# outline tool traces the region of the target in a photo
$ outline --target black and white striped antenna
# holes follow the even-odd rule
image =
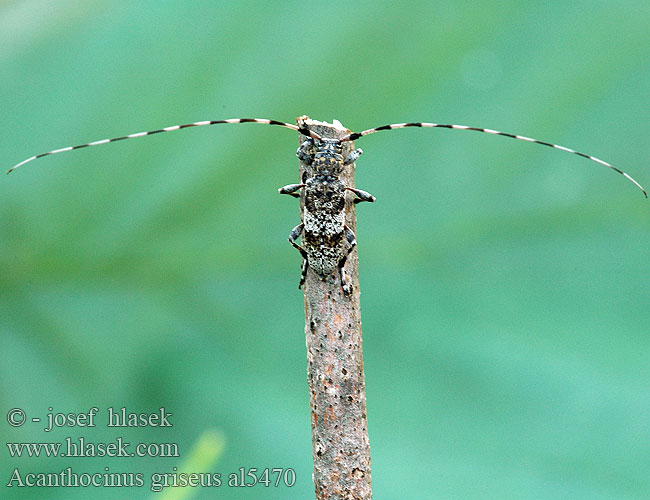
[[[593,156],[566,147],[520,135],[497,131],[492,129],[450,124],[442,124],[427,122],[402,123],[390,124],[368,129],[358,133],[351,133],[339,140],[340,142],[353,141],[376,132],[384,130],[390,130],[410,127],[433,128],[444,128],[458,130],[467,130],[502,136],[514,139],[542,145],[579,156],[605,166],[620,174],[642,191],[645,197],[648,197],[646,190],[634,179],[630,175],[607,162]],[[205,126],[219,124],[256,123],[270,125],[276,125],[296,131],[318,141],[323,140],[320,136],[307,128],[302,120],[298,120],[299,126],[280,121],[254,118],[236,118],[234,119],[202,121],[181,125],[176,125],[156,130],[136,133],[109,139],[104,139],[84,144],[62,148],[35,155],[28,158],[17,164],[7,171],[7,174],[32,161],[42,157],[88,147],[111,143],[123,140],[141,137],[193,127]]]
[[[520,135],[502,132],[486,128],[473,127],[462,125],[432,123],[428,122],[411,122],[407,123],[389,124],[365,130],[359,133],[352,133],[347,136],[342,138],[341,141],[354,141],[361,137],[383,130],[390,130],[411,127],[434,128],[444,128],[458,130],[467,130],[502,136],[510,138],[542,145],[573,154],[577,155],[605,166],[617,172],[630,181],[641,190],[646,198],[648,197],[646,190],[634,179],[630,175],[614,166],[598,158],[566,147]]]
[[[15,165],[6,172],[8,174],[20,167],[32,161],[43,157],[61,153],[98,145],[106,144],[123,140],[148,136],[160,133],[176,131],[181,129],[219,124],[256,123],[270,125],[276,125],[291,129],[317,140],[321,140],[320,136],[306,128],[283,122],[274,120],[253,118],[239,118],[235,119],[213,120],[196,122],[180,125],[171,126],[151,131],[140,132],[114,138],[100,140],[80,145],[61,148],[32,156]]]

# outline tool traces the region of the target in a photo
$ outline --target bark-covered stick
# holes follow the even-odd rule
[[[372,496],[371,487],[371,464],[366,413],[365,382],[364,382],[357,250],[350,254],[345,267],[352,287],[352,293],[347,296],[342,293],[338,272],[323,281],[315,272],[308,271],[304,293],[306,324],[305,328],[308,365],[308,380],[310,392],[315,491],[317,500],[370,500]],[[304,118],[306,126],[324,138],[340,138],[349,133],[340,123],[329,124]],[[345,224],[356,233],[356,216],[352,193],[347,191]],[[347,166],[342,179],[348,187],[354,187],[354,165]],[[354,149],[353,142],[344,142],[344,156]],[[300,162],[300,180],[307,166]],[[304,201],[301,197],[301,220]],[[300,135],[301,142],[308,138]]]

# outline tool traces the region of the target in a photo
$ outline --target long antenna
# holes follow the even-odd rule
[[[590,155],[562,146],[519,135],[507,133],[485,128],[471,127],[462,125],[444,124],[421,122],[414,122],[410,123],[401,123],[385,125],[365,130],[359,133],[351,133],[347,136],[342,138],[341,141],[352,141],[364,136],[383,130],[389,130],[410,127],[437,128],[445,128],[459,130],[467,130],[503,136],[515,139],[538,144],[546,146],[580,156],[605,166],[619,173],[639,188],[643,193],[646,198],[648,198],[647,192],[638,182],[625,172],[602,160]]]
[[[24,160],[17,164],[7,171],[7,174],[24,165],[32,161],[42,157],[61,153],[88,147],[101,145],[128,139],[143,137],[166,132],[170,132],[186,128],[195,127],[206,126],[218,124],[255,123],[270,125],[276,125],[291,129],[317,140],[321,140],[320,136],[304,127],[274,120],[253,118],[238,118],[234,119],[203,121],[180,125],[176,125],[152,131],[135,133],[124,136],[108,139],[104,139],[84,144],[62,148],[35,155]]]

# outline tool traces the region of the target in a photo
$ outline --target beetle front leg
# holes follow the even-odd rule
[[[358,148],[348,154],[344,160],[344,165],[346,166],[351,164],[355,162],[363,152],[363,150],[359,148]]]
[[[309,138],[302,143],[301,143],[299,147],[296,152],[297,157],[303,162],[307,165],[311,165],[314,157],[314,152],[313,150],[314,146],[313,139]]]

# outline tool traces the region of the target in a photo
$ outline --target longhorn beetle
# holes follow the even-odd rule
[[[299,192],[303,190],[305,203],[302,221],[290,233],[288,242],[300,252],[303,259],[299,288],[303,286],[308,268],[312,268],[322,279],[327,279],[337,268],[342,289],[346,295],[352,291],[344,269],[347,258],[357,244],[354,232],[345,225],[345,191],[351,191],[355,196],[354,203],[375,201],[375,197],[368,192],[344,185],[341,179],[342,171],[353,163],[362,153],[362,149],[356,149],[344,157],[342,153],[343,142],[352,141],[381,130],[389,130],[410,127],[439,128],[476,131],[539,144],[577,155],[610,168],[623,176],[639,188],[647,198],[646,190],[627,173],[598,158],[558,145],[519,135],[489,129],[459,125],[418,122],[390,124],[368,129],[358,133],[350,132],[339,139],[324,138],[308,128],[306,115],[297,119],[297,125],[269,119],[243,118],[203,121],[132,134],[54,150],[29,157],[8,170],[9,173],[25,164],[41,157],[93,146],[187,128],[219,124],[252,123],[281,126],[298,132],[308,138],[300,144],[296,154],[308,167],[299,184],[290,184],[280,188],[278,193],[300,198]],[[302,246],[295,243],[300,237]]]

